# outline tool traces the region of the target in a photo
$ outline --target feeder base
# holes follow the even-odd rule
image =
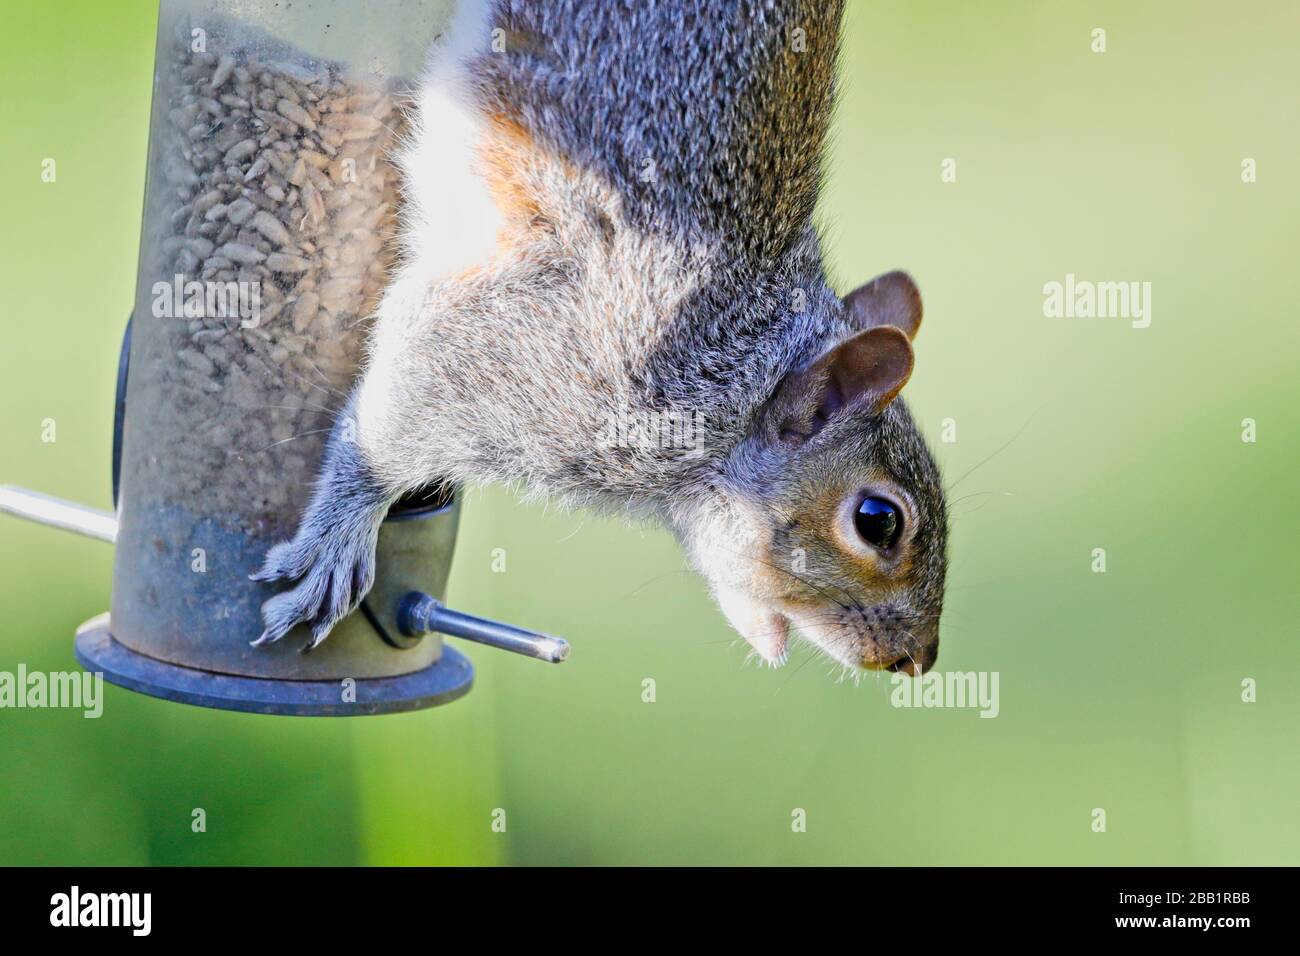
[[[84,623],[76,632],[75,651],[78,662],[87,670],[102,673],[107,681],[143,694],[194,705],[252,713],[300,716],[358,716],[404,712],[429,708],[450,702],[468,693],[473,681],[473,667],[467,657],[445,644],[440,659],[423,670],[396,677],[355,680],[354,702],[345,701],[342,681],[297,681],[249,678],[212,673],[167,663],[130,650],[111,637],[107,612]]]

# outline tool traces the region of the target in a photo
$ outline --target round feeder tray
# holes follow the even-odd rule
[[[172,701],[250,713],[302,716],[359,716],[413,711],[445,704],[468,693],[473,681],[473,668],[467,657],[445,644],[440,659],[423,670],[397,677],[355,680],[355,702],[343,701],[342,681],[302,681],[262,679],[211,673],[164,662],[130,650],[112,638],[106,613],[85,622],[76,632],[75,651],[78,662],[90,672],[102,672],[106,680],[131,690]]]

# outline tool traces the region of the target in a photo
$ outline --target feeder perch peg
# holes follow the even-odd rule
[[[0,485],[0,513],[6,513],[42,524],[110,543],[115,541],[117,533],[117,521],[113,514],[11,485]]]
[[[570,644],[560,638],[467,614],[449,608],[430,595],[416,590],[407,594],[399,603],[397,618],[399,628],[405,636],[414,637],[431,632],[447,634],[551,663],[559,663],[569,658]]]

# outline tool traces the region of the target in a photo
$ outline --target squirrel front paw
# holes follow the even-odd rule
[[[259,646],[278,640],[300,623],[309,625],[312,637],[302,650],[307,651],[319,645],[339,621],[353,610],[373,585],[375,574],[375,553],[378,521],[353,514],[348,520],[331,524],[307,517],[293,539],[271,548],[261,569],[250,576],[254,581],[298,581],[293,588],[269,599],[262,606],[264,632],[251,644]]]
[[[376,546],[379,528],[391,500],[371,481],[352,444],[338,441],[329,451],[320,479],[293,539],[270,548],[262,567],[250,576],[251,580],[266,582],[297,582],[293,588],[266,600],[262,606],[263,634],[251,643],[258,647],[278,640],[299,623],[309,625],[312,635],[303,652],[320,645],[332,628],[358,605],[374,583]]]

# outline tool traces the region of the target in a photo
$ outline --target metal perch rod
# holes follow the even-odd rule
[[[432,631],[448,634],[552,663],[559,663],[569,658],[570,644],[560,638],[498,622],[480,618],[449,608],[431,596],[421,592],[412,592],[402,599],[398,609],[398,624],[403,633],[412,637]]]
[[[117,532],[117,519],[107,512],[14,486],[2,485],[0,489],[0,512],[6,513],[110,543],[115,543]]]

